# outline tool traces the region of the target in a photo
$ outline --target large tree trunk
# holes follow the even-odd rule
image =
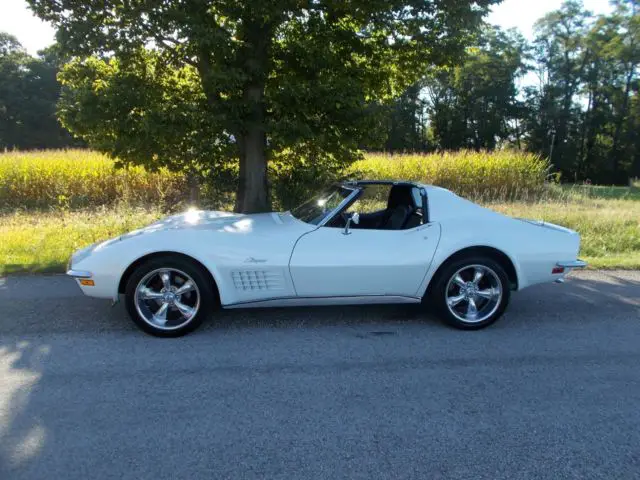
[[[242,95],[241,115],[228,129],[234,133],[239,161],[239,174],[234,211],[246,213],[266,212],[270,210],[270,202],[268,193],[267,172],[268,157],[267,152],[266,121],[264,99],[269,61],[269,49],[276,24],[279,19],[273,19],[267,23],[263,17],[253,18],[248,11],[248,17],[243,19],[242,26],[236,34],[244,45],[236,51],[234,61],[246,76],[244,83],[241,87]],[[221,92],[217,91],[215,78],[211,80],[213,68],[212,55],[206,46],[200,50],[198,67],[207,99],[212,111],[216,111],[218,105],[223,103]]]
[[[265,117],[263,101],[264,91],[264,82],[255,82],[245,87],[243,96],[249,108],[247,121],[243,130],[237,138],[239,149],[239,177],[235,208],[235,212],[249,213],[266,212],[270,210],[267,177],[267,150],[265,126]]]
[[[239,177],[235,208],[235,212],[252,213],[270,211],[270,205],[268,193],[267,174],[266,142],[264,131],[259,125],[251,128],[238,139],[240,148]]]
[[[267,21],[263,18],[245,18],[238,34],[245,45],[239,50],[237,59],[247,77],[246,83],[242,86],[244,113],[237,137],[239,157],[239,178],[236,198],[235,211],[245,213],[270,212],[267,176],[267,157],[266,115],[264,97],[269,68],[269,51],[275,26],[278,20]]]

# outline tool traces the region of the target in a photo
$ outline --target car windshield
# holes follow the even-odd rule
[[[353,192],[353,189],[338,185],[333,186],[293,209],[290,213],[298,219],[304,222],[316,225],[320,224],[325,218],[328,215],[339,206],[341,202]]]

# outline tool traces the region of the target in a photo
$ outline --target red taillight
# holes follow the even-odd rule
[[[564,273],[564,267],[561,267],[557,266],[552,269],[552,274],[560,274]]]

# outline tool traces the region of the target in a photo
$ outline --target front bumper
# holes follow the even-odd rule
[[[91,272],[87,271],[70,269],[65,273],[69,276],[79,279],[88,279],[92,277],[93,276]]]
[[[67,264],[66,275],[74,279],[85,296],[91,297],[111,299],[115,302],[118,298],[117,287],[120,277],[115,277],[109,272],[104,273],[104,266],[99,266],[85,259],[92,254],[95,249],[95,245],[76,251],[72,256]],[[91,268],[91,270],[86,270],[86,268]]]

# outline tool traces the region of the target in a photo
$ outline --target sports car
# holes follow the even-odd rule
[[[411,182],[357,181],[334,184],[291,211],[253,214],[236,214],[217,211],[190,210],[158,221],[146,227],[74,252],[67,270],[87,296],[118,300],[122,294],[130,317],[140,329],[155,336],[176,337],[194,330],[217,308],[353,304],[414,303],[432,307],[446,323],[461,329],[480,329],[493,323],[504,313],[512,293],[543,282],[561,282],[571,270],[587,266],[577,258],[581,241],[578,232],[550,223],[509,217],[480,206],[443,188]]]

